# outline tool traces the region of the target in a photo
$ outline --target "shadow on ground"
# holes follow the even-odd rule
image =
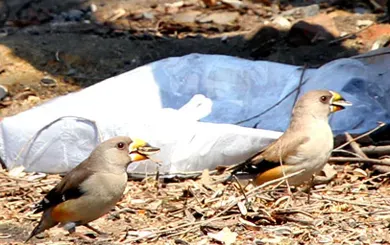
[[[334,37],[324,29],[320,32],[325,38],[321,39],[296,31],[282,31],[269,26],[247,27],[253,31],[245,32],[235,31],[228,35],[217,33],[222,30],[209,25],[206,30],[214,34],[207,38],[200,35],[199,30],[189,37],[181,38],[172,38],[168,34],[177,34],[177,30],[167,28],[159,33],[151,31],[143,31],[134,27],[136,21],[127,20],[127,24],[121,27],[120,23],[101,23],[100,19],[108,18],[104,13],[100,12],[91,13],[91,23],[86,23],[79,20],[53,24],[52,20],[63,13],[73,10],[81,10],[85,16],[91,7],[89,1],[69,0],[60,1],[55,5],[50,0],[18,0],[9,2],[8,21],[12,21],[12,27],[2,28],[9,33],[0,38],[0,83],[8,86],[10,93],[14,95],[27,88],[33,90],[39,97],[50,98],[86,87],[105,79],[154,61],[169,57],[186,55],[192,53],[228,55],[253,60],[265,60],[301,66],[305,64],[316,67],[335,59],[345,57],[349,57],[358,53],[357,49],[344,47],[341,42],[330,44]],[[124,2],[135,9],[152,6],[174,1],[146,1],[129,0],[125,1],[95,1],[96,6],[100,8],[115,9]],[[57,81],[58,87],[42,86],[41,79],[46,77],[52,77]],[[63,18],[75,18],[70,15],[64,15]],[[180,31],[187,32],[194,29],[184,29]],[[296,6],[300,5],[302,1],[297,1]]]

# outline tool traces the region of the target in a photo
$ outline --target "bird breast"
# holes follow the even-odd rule
[[[121,198],[126,187],[127,181],[127,174],[126,172],[120,175],[109,173],[97,173],[88,178],[81,186],[81,188],[85,194],[78,199],[75,203],[79,207],[75,208],[83,213],[78,215],[83,218],[80,221],[83,223],[87,223],[96,219],[100,217],[110,211]]]
[[[319,172],[323,167],[326,163],[333,149],[333,134],[329,125],[327,121],[318,120],[318,122],[310,124],[312,126],[304,129],[299,133],[303,133],[309,137],[307,141],[298,147],[296,154],[290,156],[285,160],[287,165],[296,165],[296,172],[302,169],[306,169],[307,174],[310,175]]]

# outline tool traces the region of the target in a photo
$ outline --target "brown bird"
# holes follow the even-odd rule
[[[254,185],[260,185],[268,181],[283,177],[283,176],[304,170],[303,172],[288,179],[288,184],[296,186],[302,184],[311,179],[313,175],[321,171],[329,158],[333,149],[333,134],[328,121],[328,116],[332,113],[343,109],[352,104],[344,99],[341,95],[333,91],[321,90],[313,90],[303,95],[297,102],[293,110],[289,126],[282,136],[254,156],[239,165],[244,166],[257,174],[254,180]],[[233,172],[237,172],[238,168]]]
[[[59,224],[71,233],[75,232],[76,226],[82,225],[100,234],[103,233],[91,227],[88,223],[99,218],[110,211],[121,198],[126,187],[128,179],[126,169],[131,162],[143,160],[147,159],[147,156],[158,152],[159,148],[153,147],[144,141],[121,136],[115,137],[103,142],[95,148],[87,159],[82,162],[68,173],[64,177],[36,206],[35,214],[43,211],[41,219],[28,238],[26,242],[36,235]]]

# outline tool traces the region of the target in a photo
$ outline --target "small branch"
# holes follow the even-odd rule
[[[367,26],[362,28],[361,29],[354,32],[338,38],[330,41],[329,44],[335,44],[341,42],[354,36],[373,26],[375,24],[383,23],[384,22],[388,20],[386,18],[385,20],[374,22]]]
[[[363,152],[358,144],[348,132],[346,132],[345,135],[348,142],[352,142],[350,144],[353,150],[362,158],[368,158],[366,154]]]
[[[366,154],[372,154],[383,155],[390,154],[390,145],[385,145],[387,146],[373,146],[361,147],[361,150]]]
[[[381,165],[390,166],[390,159],[380,159],[362,158],[344,157],[331,157],[330,159],[329,157],[329,162],[339,162],[346,163],[344,162],[359,163],[357,162],[365,163]]]
[[[389,210],[390,208],[389,206],[388,206],[382,205],[384,206],[372,204],[368,203],[352,201],[353,200],[347,200],[339,198],[337,198],[321,195],[322,196],[316,195],[315,199],[316,198],[320,200],[326,200],[343,203],[349,204],[357,206],[371,207],[383,209]]]
[[[227,215],[229,216],[215,217],[211,218],[207,220],[202,220],[202,221],[186,223],[178,226],[162,230],[155,232],[152,234],[147,236],[139,237],[130,240],[133,242],[138,241],[144,239],[149,239],[154,238],[166,233],[170,233],[174,231],[179,231],[177,232],[182,233],[181,229],[189,226],[193,226],[190,229],[186,230],[186,233],[193,229],[195,229],[201,226],[214,221],[227,219],[232,218],[235,216],[240,216],[238,215]]]
[[[303,85],[308,81],[306,80],[304,81],[302,81],[296,88],[289,92],[289,93],[276,103],[262,112],[249,118],[245,119],[235,123],[234,124],[238,125],[252,120],[261,116],[272,110],[274,108],[280,104],[291,95],[296,91]]]
[[[375,128],[355,138],[352,140],[356,142],[358,140],[365,137],[378,130],[387,124],[384,124],[386,123],[380,122],[378,126]],[[341,149],[346,146],[350,144],[353,141],[349,141],[345,143],[336,148],[335,150],[337,150]]]
[[[309,66],[305,63],[302,69],[302,72],[300,77],[299,84],[297,88],[297,92],[295,97],[294,100],[293,107],[291,108],[294,108],[299,96],[299,94],[301,90],[301,86],[302,86],[305,73],[308,67]]]

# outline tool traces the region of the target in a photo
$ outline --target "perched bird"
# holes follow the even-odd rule
[[[42,216],[39,223],[34,229],[26,241],[30,240],[34,236],[42,232],[59,224],[71,233],[75,232],[76,226],[82,225],[100,234],[98,230],[91,227],[88,223],[99,218],[110,211],[121,198],[126,187],[128,178],[126,170],[129,164],[133,162],[147,159],[147,156],[158,152],[159,148],[153,147],[141,140],[127,137],[119,136],[110,139],[99,144],[92,152],[89,157],[65,175],[63,179],[36,205],[36,209],[34,213],[43,212]]]
[[[333,134],[327,118],[332,113],[344,109],[343,107],[353,105],[336,92],[324,90],[314,90],[306,93],[298,100],[293,110],[289,126],[282,136],[258,153],[239,165],[257,174],[254,180],[254,185],[260,185],[265,182],[279,178],[289,174],[304,170],[303,172],[288,179],[289,184],[295,186],[302,184],[311,179],[313,175],[321,171],[330,156],[333,149]],[[237,168],[234,172],[241,169]]]

